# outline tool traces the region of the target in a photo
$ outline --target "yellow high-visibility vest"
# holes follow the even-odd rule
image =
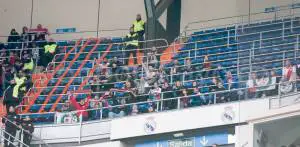
[[[13,89],[13,97],[18,98],[19,93],[19,89],[20,85],[15,85]]]
[[[142,20],[138,21],[134,21],[133,23],[134,27],[134,32],[144,31],[142,30],[144,30],[144,26],[145,22]]]
[[[138,46],[139,44],[137,39],[133,40],[126,42],[126,45],[131,45]],[[137,35],[135,32],[132,36],[130,33],[126,35],[128,36],[126,37],[130,38],[137,37]]]
[[[24,64],[23,70],[33,70],[34,64],[33,60],[31,57],[31,62],[27,63]]]
[[[20,85],[19,86],[25,83],[26,77],[24,77],[18,78],[16,75],[14,79],[16,83],[16,85]]]
[[[45,49],[45,53],[49,53],[48,52],[52,54],[55,52],[57,45],[55,44],[51,44],[53,45],[45,45],[44,48]]]

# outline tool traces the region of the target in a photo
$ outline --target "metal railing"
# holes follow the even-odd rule
[[[255,48],[256,47],[249,48],[251,49],[246,49],[234,51],[226,52],[223,53],[209,54],[210,58],[212,56],[228,54],[244,52],[250,51],[255,52],[256,50],[260,50],[263,48],[278,47],[286,45],[293,45],[297,44],[297,42],[294,42],[290,43],[284,43],[273,45],[261,47],[262,46]],[[210,63],[217,63],[227,61],[236,61],[244,59],[250,59],[261,56],[276,54],[280,54],[280,53],[284,54],[288,52],[293,52],[291,51],[274,51],[276,52],[262,54],[256,55],[257,54],[241,57],[237,57],[220,60],[210,61]],[[222,68],[224,69],[228,69],[237,68],[240,66],[248,66],[257,65],[259,64],[272,62],[276,61],[276,60],[272,61],[270,61],[255,63],[244,64],[242,65],[237,64],[236,66],[224,67]],[[260,41],[260,42],[268,40],[276,39],[280,39],[283,37],[275,37],[273,38],[269,38],[260,40],[249,41],[241,43],[240,44],[247,43],[255,43],[256,41]],[[197,51],[201,49],[191,49],[187,51],[179,51],[178,55],[179,54],[182,52],[189,52],[189,55],[191,55],[191,51]],[[205,57],[205,55],[199,56],[196,55],[195,57],[191,56],[187,57],[191,59],[196,58],[201,58]],[[299,34],[294,34],[292,35],[288,35],[285,37],[299,37]],[[195,64],[191,64],[191,66],[201,65],[204,63],[193,63]],[[187,66],[185,65],[180,65],[176,67],[178,67],[181,68]],[[284,61],[285,59],[286,58],[281,58],[277,61]],[[299,50],[295,48],[294,50],[293,50],[295,54]],[[144,71],[137,71],[137,74],[142,73],[144,73]],[[111,76],[115,76],[122,75],[124,74],[114,74]],[[170,69],[173,67],[164,67],[164,69]],[[79,78],[85,78],[89,76],[85,76],[83,77],[76,77]],[[84,70],[88,70],[91,68],[84,68]],[[126,66],[119,66],[120,68],[124,67],[128,67]],[[66,77],[66,79],[69,78],[73,78],[71,77]],[[239,73],[242,74],[248,74],[246,73]],[[54,80],[59,78],[53,78]],[[239,44],[240,43],[233,43],[235,44]],[[78,70],[76,69],[70,69],[73,70]],[[108,66],[107,69],[110,69]],[[292,59],[294,58],[290,58],[288,59]],[[299,39],[296,40],[299,41]],[[93,60],[88,60],[91,61]],[[77,61],[80,62],[82,61]],[[95,76],[90,76],[93,77]]]
[[[259,94],[251,98],[246,96],[246,97],[243,96],[247,95],[247,91],[249,87],[246,88],[240,88],[221,91],[212,92],[206,93],[201,93],[183,96],[174,97],[168,98],[164,98],[164,94],[170,93],[171,92],[176,93],[176,91],[173,91],[163,92],[159,95],[161,95],[160,99],[149,100],[144,102],[139,102],[128,104],[124,104],[113,106],[103,107],[95,109],[80,110],[76,111],[66,112],[69,113],[77,113],[86,111],[86,112],[98,110],[102,113],[105,110],[110,110],[114,108],[127,107],[133,108],[131,107],[134,105],[140,106],[145,104],[149,104],[153,105],[154,112],[165,111],[172,110],[170,109],[164,109],[168,102],[176,103],[172,105],[176,105],[171,109],[180,109],[199,106],[224,103],[227,103],[223,101],[220,101],[222,96],[221,95],[225,95],[231,93],[236,93],[238,99],[234,100],[230,100],[227,102],[233,101],[239,101],[243,100],[259,98],[263,97],[267,97],[263,95],[263,94],[259,96]],[[256,93],[264,93],[264,91],[273,90],[279,89],[278,90],[276,94],[272,93],[272,96],[268,96],[273,99],[275,98],[280,99],[294,94],[298,94],[296,86],[294,84],[294,91],[291,91],[290,94],[284,94],[280,92],[280,89],[281,85],[285,82],[281,82],[279,83],[266,85],[269,86],[274,86],[279,88],[270,89],[266,90],[259,91],[261,90],[256,91]],[[186,101],[189,101],[186,103],[190,103],[190,99],[196,98],[194,97],[198,97],[198,100],[204,100],[209,101],[208,104],[198,104],[194,106],[188,104],[187,106],[183,106],[182,103]],[[44,113],[40,113],[43,114],[55,114],[55,112],[48,112]],[[21,114],[24,115],[35,115],[39,113],[32,113],[30,114]],[[99,120],[103,119],[102,114]],[[295,83],[297,81],[291,81],[291,83]],[[255,87],[260,89],[260,86]],[[261,87],[265,87],[265,84],[264,86]]]
[[[199,21],[190,22],[185,26],[183,31],[181,35],[185,36],[189,34],[189,32],[193,32],[197,30],[208,30],[212,29],[228,27],[232,27],[233,25],[237,26],[240,25],[244,25],[252,23],[257,23],[264,22],[267,20],[277,20],[278,18],[291,17],[295,16],[295,10],[299,10],[299,7],[292,5],[284,5],[282,6],[278,6],[276,10],[271,12],[267,12],[265,11],[247,14],[227,17],[219,18],[207,20],[197,20]],[[217,21],[222,21],[223,25],[212,25],[209,23],[214,22],[219,22]],[[283,16],[278,16],[278,12],[279,14],[281,12],[288,12],[288,14]],[[255,17],[264,17],[260,19],[252,19]],[[224,21],[229,21],[229,24],[224,24]],[[272,12],[274,16],[269,17],[269,16]],[[244,18],[248,18],[246,20],[246,22]],[[205,25],[207,24],[208,26]]]
[[[10,146],[19,147],[29,147],[28,145],[24,144],[23,139],[23,137],[21,137],[21,140],[16,137],[17,136],[12,136],[11,134],[6,131],[5,130],[5,129],[1,127],[0,129],[1,135],[1,140],[3,139],[5,144],[6,141]],[[10,138],[13,138],[14,141],[12,141],[14,142],[10,141]],[[7,136],[8,138],[6,138]],[[16,143],[18,144],[15,144]]]
[[[7,118],[6,117],[2,117],[3,120],[3,118],[11,124],[13,124],[16,129],[20,131],[19,138],[20,136],[20,141],[18,138],[14,137],[16,141],[17,141],[22,144],[21,147],[22,147],[22,145],[26,147],[30,147],[28,145],[24,144],[23,139],[24,136],[23,135],[24,133],[28,133],[26,134],[29,135],[33,138],[38,140],[39,141],[39,145],[43,145],[47,147],[50,147],[50,145],[45,142],[45,141],[29,132],[29,131],[24,129],[18,125]],[[11,136],[9,133],[8,134]]]

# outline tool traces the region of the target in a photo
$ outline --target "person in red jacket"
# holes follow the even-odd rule
[[[89,106],[89,103],[91,99],[91,95],[89,94],[86,99],[82,99],[79,103],[79,104],[77,103],[76,98],[73,94],[72,94],[70,98],[70,101],[74,107],[75,107],[78,112],[77,111],[77,115],[79,118],[81,114],[82,115],[82,119],[85,121],[88,120],[88,112],[84,110],[87,110]]]

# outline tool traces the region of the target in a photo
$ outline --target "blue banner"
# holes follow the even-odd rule
[[[226,133],[219,133],[217,134],[210,134],[193,137],[187,138],[176,139],[172,140],[158,141],[145,142],[145,143],[135,145],[135,147],[200,147],[211,146],[214,144],[228,144],[228,134]]]
[[[58,28],[57,30],[56,28],[56,33],[69,33],[76,32],[76,28]]]

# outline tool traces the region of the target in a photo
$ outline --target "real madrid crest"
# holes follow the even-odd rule
[[[232,107],[230,106],[224,108],[224,112],[222,114],[221,118],[223,122],[228,123],[232,123],[230,122],[234,121],[235,117],[235,112],[234,112]]]
[[[146,119],[146,120],[144,124],[144,131],[148,134],[150,134],[154,132],[155,131],[157,126],[155,125],[157,125],[153,117],[149,117],[147,118]]]

